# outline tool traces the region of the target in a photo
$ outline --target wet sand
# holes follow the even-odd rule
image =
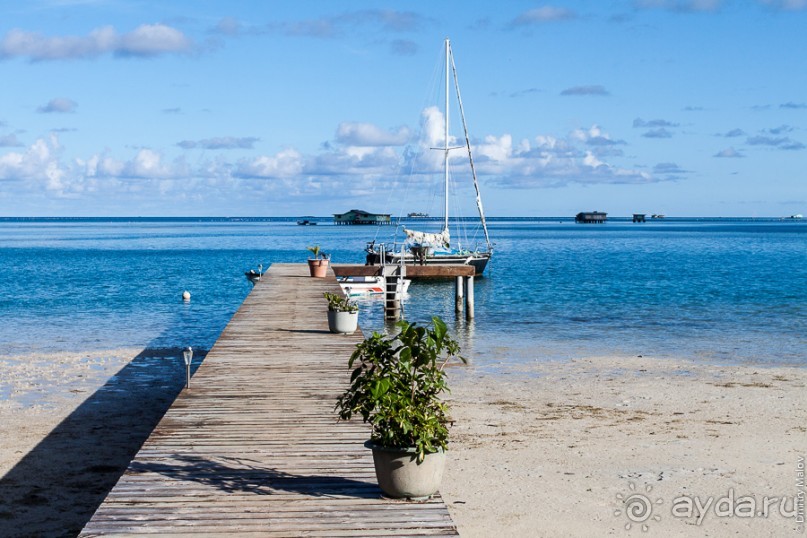
[[[0,357],[0,508],[0,537],[76,536],[121,475],[143,442],[151,432],[184,385],[185,367],[176,350],[143,350],[124,349],[82,354],[33,354],[21,357]]]

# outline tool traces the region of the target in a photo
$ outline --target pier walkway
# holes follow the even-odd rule
[[[339,290],[334,278],[312,279],[305,264],[274,264],[247,297],[191,380],[190,390],[183,390],[79,536],[85,537],[118,534],[147,534],[168,536],[457,536],[457,531],[440,496],[419,504],[385,499],[376,485],[371,453],[363,447],[370,429],[359,421],[337,422],[334,403],[349,381],[347,361],[361,335],[339,335],[328,333],[324,292]]]

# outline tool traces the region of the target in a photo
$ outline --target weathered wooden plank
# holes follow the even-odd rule
[[[335,279],[309,279],[305,265],[275,264],[250,293],[192,379],[190,390],[183,390],[80,536],[124,535],[199,536],[457,536],[457,531],[439,494],[423,503],[408,503],[383,498],[375,482],[372,457],[362,444],[369,431],[362,423],[337,423],[333,404],[348,382],[347,360],[362,335],[333,335],[327,331],[325,291],[338,291]]]

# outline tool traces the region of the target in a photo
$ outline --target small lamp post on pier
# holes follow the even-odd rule
[[[193,354],[193,349],[189,346],[183,350],[183,357],[186,368],[186,389],[189,389],[191,373],[191,365]]]

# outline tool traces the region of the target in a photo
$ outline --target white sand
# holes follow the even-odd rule
[[[761,517],[763,498],[787,497],[785,512],[793,511],[793,498],[806,492],[796,484],[807,453],[807,370],[796,368],[715,367],[681,361],[610,357],[559,363],[536,363],[505,375],[453,371],[452,414],[456,421],[448,472],[441,491],[463,536],[640,536],[644,524],[650,536],[794,536],[805,527],[793,517],[781,517],[778,502],[769,506],[767,518]],[[704,503],[725,498],[717,512],[711,507],[698,525],[695,508],[690,518],[673,516],[673,502],[683,516],[687,495]],[[625,499],[635,494],[634,502],[652,501],[646,521],[636,511],[630,520],[618,495]],[[747,517],[750,500],[737,503],[742,496],[753,496],[757,514]],[[734,510],[732,518],[721,514]],[[727,500],[733,489],[734,502]]]
[[[22,356],[6,357],[0,356],[0,477],[6,473],[48,433],[135,356],[140,350],[120,349],[86,354],[33,354]]]
[[[171,350],[154,350],[144,353],[131,349],[81,354],[34,354],[22,357],[0,357],[0,537],[57,536],[76,536],[115,483],[184,383],[184,367]]]
[[[735,500],[752,495],[761,511],[764,497],[788,497],[787,510],[793,510],[793,497],[805,490],[796,487],[798,459],[807,456],[807,368],[714,367],[682,361],[608,357],[531,365],[492,374],[469,368],[451,370],[454,425],[448,472],[441,490],[463,537],[549,536],[798,536],[799,525],[793,517],[780,517],[777,503],[767,518],[717,517],[711,507],[699,525],[695,519],[672,516],[673,500],[685,494],[702,502],[727,496],[733,489]],[[173,398],[170,388],[156,376],[142,383],[128,383],[126,392],[117,395],[114,387],[94,392],[135,355],[138,350],[117,350],[103,353],[0,358],[0,536],[75,535]],[[642,495],[654,503],[648,520],[629,519],[618,496]],[[140,361],[138,368],[164,368],[158,362]]]

